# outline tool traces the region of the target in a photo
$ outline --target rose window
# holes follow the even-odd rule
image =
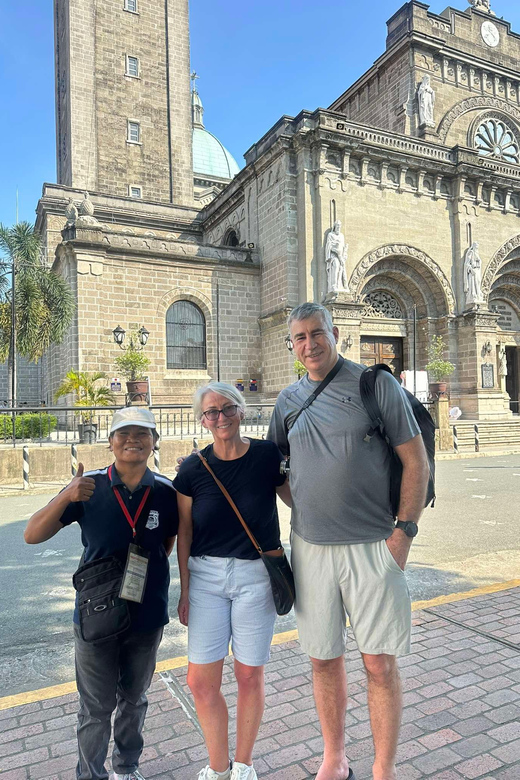
[[[475,146],[481,156],[497,159],[516,164],[520,163],[519,148],[513,133],[504,122],[494,119],[488,119],[478,127],[475,138]]]

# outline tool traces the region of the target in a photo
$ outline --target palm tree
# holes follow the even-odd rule
[[[97,386],[96,384],[99,380],[108,378],[104,372],[84,372],[71,370],[66,375],[66,377],[55,393],[56,399],[72,393],[76,394],[75,407],[107,406],[115,403],[115,397],[111,390],[105,386]],[[83,421],[88,422],[92,420],[94,413],[93,411],[87,411],[82,414]]]
[[[0,223],[0,251],[4,251],[4,259],[0,261],[0,362],[9,359],[10,388],[16,385],[12,380],[12,374],[15,369],[13,342],[15,350],[32,362],[37,362],[52,343],[61,343],[73,319],[75,308],[74,296],[68,284],[46,264],[40,237],[28,222],[20,222],[9,228]],[[12,290],[9,285],[9,275],[14,265],[15,273],[15,290],[14,294],[15,314],[15,339],[12,338]]]

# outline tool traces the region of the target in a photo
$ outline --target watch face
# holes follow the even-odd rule
[[[481,31],[482,37],[485,43],[491,47],[495,47],[499,44],[500,40],[500,34],[498,29],[494,23],[490,21],[486,21],[482,24]]]

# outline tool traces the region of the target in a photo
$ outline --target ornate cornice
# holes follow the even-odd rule
[[[364,256],[355,268],[350,280],[350,288],[353,294],[357,293],[362,289],[363,281],[371,267],[379,261],[387,257],[393,256],[410,257],[416,260],[427,268],[437,279],[443,291],[447,310],[449,314],[455,313],[455,298],[450,283],[441,269],[434,260],[423,252],[411,246],[399,244],[392,244],[380,247]]]

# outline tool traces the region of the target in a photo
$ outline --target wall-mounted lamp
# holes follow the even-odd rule
[[[247,245],[249,250],[250,248],[251,250],[255,248],[255,244],[252,242],[251,242]]]
[[[124,348],[123,343],[125,339],[126,331],[118,325],[113,331],[112,331],[115,343],[122,349],[130,349],[135,350],[146,346],[149,336],[149,331],[143,326],[137,331],[140,347],[134,344],[133,336],[131,334],[129,346]]]

